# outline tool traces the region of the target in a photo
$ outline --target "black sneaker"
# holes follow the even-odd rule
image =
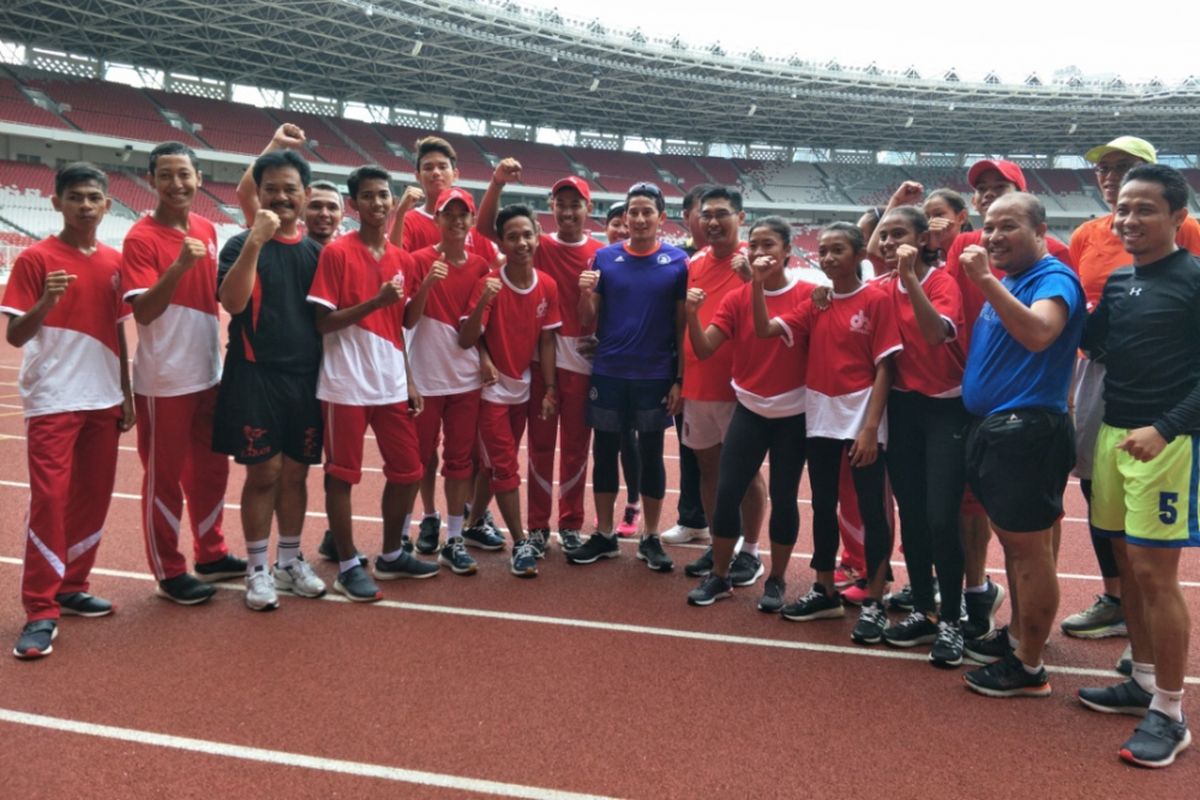
[[[331,530],[326,529],[322,539],[317,549],[318,555],[325,560],[336,563],[340,563],[335,541]],[[355,551],[361,566],[366,567],[368,563],[367,557],[360,552]],[[407,536],[405,540],[407,543]]]
[[[1044,668],[1040,668],[1036,674],[1030,674],[1015,654],[1011,652],[1004,657],[987,666],[978,668],[965,674],[964,679],[968,688],[986,696],[1003,698],[1020,696],[1037,697],[1048,697],[1052,691]]]
[[[93,618],[105,616],[111,614],[114,609],[113,605],[110,601],[97,597],[85,592],[76,592],[57,595],[54,600],[60,604],[60,613],[65,616],[69,615]]]
[[[785,581],[769,575],[764,584],[763,593],[756,606],[759,610],[768,613],[779,613],[785,605],[786,587]]]
[[[883,637],[887,644],[899,647],[910,647],[932,643],[938,638],[939,632],[938,624],[929,619],[923,612],[913,611],[902,620],[886,627],[883,633]]]
[[[1146,716],[1153,698],[1152,693],[1145,691],[1133,678],[1117,684],[1101,688],[1079,688],[1078,695],[1080,702],[1090,709],[1104,713]]]
[[[463,537],[455,537],[448,540],[439,553],[438,563],[448,567],[457,575],[474,575],[477,571],[477,565],[474,559],[467,553]]]
[[[1119,752],[1120,757],[1127,762],[1141,766],[1155,768],[1166,767],[1173,763],[1177,755],[1191,744],[1191,736],[1185,720],[1177,722],[1157,710],[1151,710],[1135,729],[1133,736],[1123,744]]]
[[[217,592],[214,587],[200,580],[188,573],[183,573],[172,578],[158,582],[155,592],[158,596],[168,599],[181,605],[194,605],[203,603],[211,598]]]
[[[558,534],[560,547],[564,552],[577,549],[583,546],[584,542],[579,530],[575,529],[561,529]]]
[[[231,554],[227,554],[214,561],[194,564],[195,577],[204,582],[209,583],[238,578],[244,578],[247,570],[247,561]]]
[[[882,640],[884,629],[888,622],[886,612],[880,602],[873,599],[866,599],[862,605],[859,618],[852,631],[851,637],[854,642],[860,644],[876,644]]]
[[[648,568],[654,571],[667,572],[673,570],[673,561],[663,550],[660,538],[656,535],[652,534],[642,538],[637,549],[636,557],[645,562]]]
[[[960,624],[941,620],[938,624],[938,633],[929,654],[929,660],[934,666],[946,668],[956,667],[962,664],[964,643]]]
[[[427,555],[435,553],[438,549],[441,526],[441,519],[440,514],[435,514],[423,517],[419,524],[419,530],[416,545],[416,551],[421,554]]]
[[[333,589],[352,601],[364,603],[375,602],[382,599],[382,594],[377,585],[359,563],[348,570],[339,573],[334,583]]]
[[[513,574],[519,577],[526,578],[536,577],[538,573],[536,550],[528,538],[514,544],[512,552],[510,569]]]
[[[723,578],[713,573],[703,578],[699,586],[689,592],[687,596],[687,602],[692,605],[699,606],[708,606],[720,599],[732,597],[732,583],[728,577]]]
[[[691,577],[703,577],[710,574],[713,566],[712,550],[711,545],[695,560],[685,565],[685,574]]]
[[[974,639],[965,639],[964,648],[965,655],[978,663],[987,665],[1001,660],[1013,653],[1008,637],[1008,625],[995,630],[983,637]]]
[[[786,619],[794,621],[807,621],[819,619],[844,617],[845,609],[841,596],[839,592],[827,593],[825,588],[817,582],[809,592],[793,603],[784,606],[781,611],[782,616]]]
[[[528,531],[527,540],[534,550],[535,557],[538,559],[544,559],[548,545],[548,541],[550,534],[548,529],[542,528],[539,528]]]
[[[497,524],[489,508],[485,510],[481,516],[480,524],[493,534],[501,539],[502,544],[505,541],[503,533]],[[465,513],[463,518],[469,518],[469,513]]]
[[[1005,597],[1005,591],[1003,587],[993,582],[988,578],[988,589],[983,592],[972,592],[963,594],[967,608],[967,620],[963,625],[963,635],[966,640],[979,639],[986,636],[995,629],[994,618]]]
[[[415,579],[426,579],[434,576],[441,570],[437,563],[422,561],[410,553],[402,550],[400,556],[390,561],[385,559],[381,556],[376,557],[372,572],[375,579],[380,580]]]
[[[57,636],[57,624],[54,620],[44,619],[27,623],[24,627],[12,652],[16,658],[26,660],[38,659],[54,652],[52,642]]]
[[[606,535],[596,531],[578,547],[564,551],[566,559],[571,564],[591,564],[602,558],[616,558],[619,554],[619,545],[615,534]]]
[[[730,567],[729,578],[733,585],[741,587],[753,585],[764,572],[764,568],[761,560],[758,556],[743,551],[737,554]]]
[[[478,523],[463,530],[462,537],[467,545],[488,551],[502,550],[505,546],[505,541],[502,535],[482,518]]]
[[[912,612],[915,607],[911,584],[905,584],[899,592],[889,594],[886,602],[889,609],[896,611]]]

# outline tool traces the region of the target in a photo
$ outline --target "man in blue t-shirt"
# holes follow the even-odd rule
[[[1045,208],[1037,198],[1027,193],[1013,193],[997,199],[986,212],[981,245],[966,247],[959,262],[986,301],[972,333],[963,383],[963,399],[974,420],[967,439],[967,476],[973,491],[982,503],[1004,549],[1011,595],[1011,625],[965,645],[967,656],[988,665],[965,675],[969,688],[989,696],[1047,696],[1051,693],[1041,655],[1054,621],[1059,599],[1055,562],[1053,525],[1062,516],[1062,495],[1075,459],[1074,435],[1066,403],[1076,353],[1086,315],[1085,298],[1077,276],[1059,260],[1047,254]],[[1006,274],[996,279],[992,266]]]
[[[625,213],[631,238],[598,250],[589,269],[580,274],[580,320],[584,327],[596,322],[596,340],[587,419],[593,429],[594,493],[598,529],[581,547],[565,552],[570,563],[584,564],[616,556],[619,550],[612,515],[618,486],[618,461],[622,429],[638,431],[644,530],[636,555],[653,571],[671,571],[673,563],[663,550],[658,532],[665,481],[662,434],[680,408],[681,352],[685,318],[683,309],[687,288],[687,255],[680,249],[658,242],[659,228],[665,216],[665,201],[657,185],[639,182],[628,190]]]

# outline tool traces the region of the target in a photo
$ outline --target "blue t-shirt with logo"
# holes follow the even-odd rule
[[[1048,348],[1038,353],[1031,352],[1015,340],[1007,331],[990,303],[985,304],[974,326],[963,381],[963,400],[968,410],[977,417],[1023,408],[1037,408],[1066,414],[1068,391],[1086,314],[1086,302],[1078,276],[1055,257],[1047,255],[1028,269],[1016,275],[1007,275],[1000,280],[1011,294],[1029,308],[1038,300],[1059,298],[1067,305],[1068,321],[1060,335]]]
[[[601,273],[595,290],[601,298],[596,336],[598,341],[593,360],[593,374],[626,379],[671,379],[677,375],[676,304],[686,298],[688,258],[684,251],[667,244],[661,244],[650,254],[636,254],[629,251],[622,242],[597,250],[592,268]]]

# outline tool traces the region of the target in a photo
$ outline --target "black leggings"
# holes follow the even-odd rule
[[[842,455],[853,442],[846,440],[812,437],[807,440],[807,457],[812,498],[814,551],[811,567],[820,573],[835,570],[840,540],[837,516],[838,490]],[[865,553],[868,578],[874,577],[881,566],[886,569],[892,549],[892,532],[884,509],[885,455],[881,447],[876,461],[869,466],[852,468],[851,473],[857,495],[858,506],[865,530]]]
[[[769,477],[770,516],[769,533],[771,544],[794,546],[800,525],[797,501],[798,488],[805,461],[806,441],[804,414],[780,418],[763,417],[737,403],[722,446],[712,532],[714,536],[729,539],[737,538],[741,529],[740,506],[752,481],[757,474],[768,451],[771,458]]]
[[[637,504],[640,500],[640,478],[641,472],[640,459],[638,451],[638,433],[631,428],[624,428],[621,434],[620,455],[620,463],[626,484],[627,504]]]
[[[1089,508],[1089,529],[1091,533],[1091,541],[1101,574],[1104,578],[1113,579],[1119,577],[1119,571],[1113,549],[1112,540],[1108,537],[1098,534],[1090,522],[1090,508],[1092,489],[1092,479],[1080,479],[1080,488]]]
[[[665,494],[665,471],[663,459],[664,433],[660,431],[637,431],[637,447],[641,463],[640,493],[647,498],[661,500]],[[593,492],[617,494],[619,487],[618,463],[623,433],[595,430],[593,434]]]
[[[892,390],[887,405],[889,437],[887,466],[892,488],[899,510],[902,543],[916,610],[930,615],[937,611],[932,578],[934,566],[941,586],[943,617],[947,622],[959,619],[964,567],[964,558],[959,525],[959,515],[965,482],[965,436],[969,418],[961,398],[933,398],[918,393]]]

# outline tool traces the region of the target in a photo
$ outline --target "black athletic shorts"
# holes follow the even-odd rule
[[[1063,514],[1062,497],[1068,477],[1075,464],[1075,441],[1073,425],[1068,415],[1037,409],[1019,409],[973,419],[968,433],[966,451],[966,469],[968,483],[994,525],[1003,530],[1013,532],[1031,532],[1049,529]]]
[[[587,419],[589,426],[598,431],[618,433],[628,429],[650,432],[662,431],[673,424],[672,416],[666,413],[666,397],[674,383],[673,379],[626,379],[593,374],[591,378]]]
[[[233,456],[239,464],[254,464],[266,461],[280,453],[299,463],[316,464],[321,462],[323,427],[320,403],[316,397],[317,373],[301,374],[279,371],[250,362],[227,358],[218,394],[213,435],[213,450]]]

